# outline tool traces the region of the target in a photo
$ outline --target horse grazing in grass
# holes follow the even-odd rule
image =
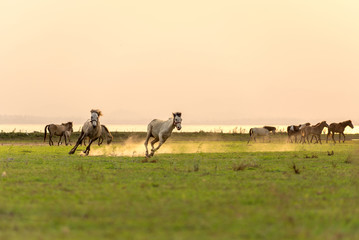
[[[289,142],[293,143],[292,137],[294,136],[295,140],[295,143],[297,143],[297,137],[300,136],[300,130],[305,126],[310,126],[310,123],[304,123],[306,124],[295,125],[291,125],[287,127],[288,138],[288,142],[291,141]]]
[[[268,126],[267,126],[262,127],[268,130],[268,131],[273,133],[274,135],[276,131],[276,127]]]
[[[83,126],[81,132],[81,133],[77,141],[75,146],[73,147],[69,153],[70,154],[74,154],[74,153],[79,145],[81,144],[84,139],[84,138],[89,137],[90,141],[88,146],[87,147],[84,152],[87,156],[89,154],[90,150],[91,144],[101,136],[102,128],[100,123],[99,118],[102,114],[100,110],[94,110],[94,109],[90,111],[91,113],[91,120],[86,121]]]
[[[109,144],[113,141],[113,137],[109,130],[108,129],[105,125],[101,125],[102,130],[101,131],[101,135],[98,139],[98,146],[100,146],[103,142],[105,138],[107,142],[107,144]],[[83,141],[83,143],[86,147],[86,141],[85,143],[86,138]]]
[[[52,139],[53,135],[57,136],[61,136],[60,137],[58,144],[59,146],[61,141],[62,136],[65,136],[65,144],[68,145],[67,141],[67,137],[65,134],[66,131],[73,131],[73,124],[72,122],[68,122],[66,123],[62,123],[61,125],[53,124],[46,125],[44,131],[44,142],[45,142],[47,134],[47,130],[49,133],[49,145],[52,146],[53,144],[53,143]]]
[[[347,126],[351,127],[352,129],[354,128],[353,124],[351,120],[348,120],[343,122],[337,123],[331,123],[328,128],[328,131],[327,138],[326,142],[328,142],[328,139],[330,135],[332,135],[332,139],[335,144],[336,142],[334,138],[334,133],[337,132],[339,133],[339,142],[340,144],[341,136],[342,134],[344,138],[343,140],[343,144],[345,142],[345,138],[344,131]]]
[[[182,129],[181,124],[182,120],[180,111],[179,112],[173,113],[173,118],[170,118],[166,121],[164,121],[156,119],[152,120],[148,125],[147,130],[147,134],[146,139],[144,144],[146,149],[146,157],[152,157],[154,154],[171,135],[171,134],[175,127],[178,130]],[[148,142],[151,137],[155,138],[151,142],[152,149],[151,150],[151,154],[148,154]],[[154,144],[159,141],[159,143],[157,147],[155,149]]]
[[[325,122],[327,121],[323,121],[313,126],[306,126],[301,129],[301,139],[302,143],[306,143],[306,139],[309,145],[309,138],[310,134],[312,136],[311,141],[312,143],[313,138],[316,137],[316,142],[317,144],[319,139],[319,143],[322,144],[321,141],[321,134],[325,126],[326,127],[328,128],[330,126]]]
[[[63,136],[65,139],[65,144],[67,145],[71,145],[71,143],[70,138],[73,132],[72,128],[71,130],[65,131],[63,135],[61,137],[60,135],[59,143],[62,144],[62,141],[61,140]],[[68,142],[66,144],[66,140],[67,138]]]
[[[256,143],[256,137],[259,136],[263,136],[263,142],[266,137],[268,137],[270,143],[269,133],[272,132],[274,134],[275,134],[276,128],[274,127],[265,126],[262,128],[251,128],[249,132],[250,137],[247,143],[247,144],[253,139]]]

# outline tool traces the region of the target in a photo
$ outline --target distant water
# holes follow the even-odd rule
[[[198,132],[200,131],[221,133],[219,132],[228,133],[248,133],[250,128],[255,127],[260,127],[263,125],[189,125],[183,124],[182,127],[181,132]],[[27,133],[38,132],[44,132],[45,125],[37,124],[0,124],[0,132],[23,132]],[[115,132],[147,132],[147,125],[120,125],[106,124],[110,131]],[[345,133],[352,134],[359,133],[359,126],[352,129],[347,126]],[[283,125],[271,125],[276,127],[278,132],[286,132],[287,126]],[[79,131],[82,125],[74,125],[74,131]],[[326,132],[326,127],[324,131]]]

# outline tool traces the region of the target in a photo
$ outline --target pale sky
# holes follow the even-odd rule
[[[217,1],[201,0],[162,1],[134,0],[128,1],[52,0],[1,0],[0,5],[0,71],[1,93],[0,117],[9,116],[35,117],[56,122],[88,119],[90,108],[100,108],[104,114],[101,122],[116,123],[144,123],[154,118],[168,118],[174,110],[183,112],[183,123],[215,123],[234,124],[241,123],[254,124],[266,122],[281,124],[305,120],[313,122],[317,120],[338,121],[350,119],[359,124],[358,98],[359,78],[359,1],[300,0],[296,1],[240,0]]]

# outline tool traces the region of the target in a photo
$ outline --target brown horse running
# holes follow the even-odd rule
[[[64,133],[68,131],[72,132],[73,130],[73,124],[72,122],[68,122],[66,123],[62,123],[61,125],[53,124],[46,125],[44,131],[44,142],[45,142],[47,134],[47,131],[49,131],[49,145],[52,146],[53,144],[52,137],[53,135],[57,136],[61,136],[60,137],[58,144],[59,146],[61,141],[62,136],[65,136],[65,144],[68,145],[67,139],[67,135]]]
[[[352,129],[354,128],[353,124],[351,120],[347,120],[339,123],[331,123],[328,128],[328,131],[327,138],[326,142],[328,142],[328,137],[329,139],[330,134],[332,134],[332,139],[335,144],[336,142],[334,138],[334,133],[337,132],[339,133],[339,142],[340,144],[341,136],[342,134],[344,138],[343,140],[343,144],[345,142],[345,138],[344,131],[347,126],[351,127]]]

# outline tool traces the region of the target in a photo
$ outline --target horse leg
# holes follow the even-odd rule
[[[64,134],[65,143],[66,147],[68,144],[68,140],[66,134]]]
[[[317,141],[317,143],[319,139],[319,143],[322,144],[321,139],[321,135],[320,134],[316,137],[318,138]]]
[[[345,138],[344,131],[342,134],[344,139],[343,140],[342,142],[344,143],[345,142]]]
[[[52,146],[53,145],[52,136],[50,133],[49,138],[49,145]]]
[[[332,139],[335,145],[336,142],[334,136],[334,130],[332,133]]]
[[[155,152],[159,149],[166,140],[167,139],[164,139],[162,135],[159,135],[159,139],[156,139],[151,142],[151,145],[154,147],[152,144],[153,142],[153,144],[158,141],[159,141],[159,145],[154,149],[151,149],[151,153],[150,156],[153,156]]]
[[[90,150],[91,144],[99,138],[94,138],[96,139],[90,139],[90,141],[87,147],[84,152],[86,155],[87,156],[89,154]]]
[[[150,134],[147,134],[146,139],[144,143],[144,144],[146,151],[146,157],[149,157],[148,152],[148,142],[151,136]]]
[[[101,135],[98,140],[98,146],[100,146],[103,142],[104,139]]]
[[[328,131],[327,138],[326,139],[326,143],[328,143],[328,140],[330,135],[330,131]]]
[[[69,145],[71,145],[71,140],[70,142],[71,138],[70,140],[70,135],[66,135],[65,133],[65,140],[66,146]],[[67,142],[66,144],[66,140],[67,138]]]
[[[290,143],[288,142],[293,143],[291,136],[288,134],[287,144],[288,143]]]
[[[61,142],[62,145],[61,138],[62,140],[62,135],[61,135],[58,142],[58,146],[59,146]],[[66,141],[65,140],[65,142],[66,142]]]
[[[304,133],[301,132],[300,144],[301,142],[303,145],[305,141],[304,137]]]
[[[340,144],[341,137],[341,133],[339,131],[339,142]]]
[[[151,152],[150,156],[153,156],[154,155],[155,149],[154,144],[158,142],[159,140],[159,138],[155,138],[155,139],[151,141]],[[159,149],[159,146],[158,147]]]
[[[249,144],[249,143],[252,138],[252,136],[250,136],[248,141],[247,144]]]
[[[69,154],[74,154],[74,153],[79,145],[81,144],[85,137],[85,135],[82,131],[81,134],[76,143],[74,147],[70,150]]]

